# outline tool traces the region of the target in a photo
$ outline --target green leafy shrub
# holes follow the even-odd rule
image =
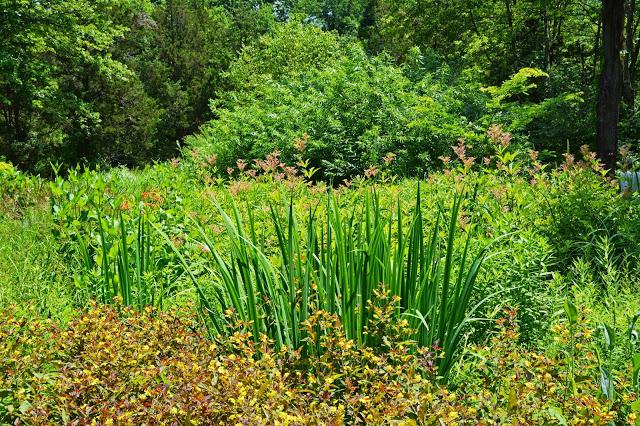
[[[58,243],[59,254],[72,268],[76,304],[85,305],[90,299],[110,303],[117,297],[127,306],[142,308],[147,305],[160,306],[176,303],[175,297],[180,294],[183,271],[181,264],[161,237],[153,230],[151,223],[164,223],[170,211],[161,208],[167,201],[168,191],[144,190],[149,183],[141,182],[139,192],[131,187],[135,185],[129,174],[119,175],[115,170],[108,173],[72,170],[65,180],[60,176],[50,184],[52,195],[50,201],[54,219],[53,233]],[[176,226],[174,243],[179,244],[181,231],[174,222],[169,220],[166,226]],[[127,183],[131,194],[119,194],[118,186]]]
[[[542,200],[542,209],[548,219],[542,230],[554,246],[558,261],[565,266],[570,264],[575,259],[583,255],[590,255],[592,244],[599,238],[605,236],[610,238],[615,242],[617,252],[635,251],[632,241],[637,241],[637,228],[635,223],[632,204],[622,198],[618,188],[588,168],[579,167],[566,172],[556,173],[555,179],[548,183],[546,193]]]
[[[200,133],[188,139],[187,144],[204,157],[215,155],[220,171],[234,165],[239,158],[251,161],[263,158],[275,150],[281,152],[284,163],[293,164],[295,157],[293,142],[305,136],[308,141],[307,154],[312,166],[322,169],[317,178],[332,179],[337,182],[361,174],[372,165],[379,165],[389,151],[397,154],[397,171],[408,174],[423,173],[436,167],[437,157],[445,152],[460,137],[474,137],[464,120],[452,114],[450,105],[459,105],[454,93],[432,79],[414,87],[402,70],[385,57],[371,58],[356,44],[339,41],[336,37],[309,26],[292,23],[263,38],[256,46],[245,49],[240,58],[231,68],[230,79],[236,82],[236,90],[224,97],[224,102],[214,104],[216,119],[203,126]]]
[[[525,67],[501,85],[483,88],[467,73],[456,74],[446,65],[431,67],[419,51],[412,52],[414,59],[407,66],[398,66],[387,56],[368,56],[359,44],[339,39],[335,34],[325,33],[314,27],[291,22],[262,37],[255,45],[246,47],[230,69],[229,76],[235,88],[213,104],[214,118],[186,141],[198,158],[214,158],[219,172],[234,166],[238,159],[251,162],[278,151],[284,164],[291,165],[295,162],[294,142],[302,138],[308,142],[306,154],[311,166],[320,169],[315,179],[332,180],[336,183],[363,174],[372,167],[381,166],[389,152],[395,155],[390,170],[398,175],[421,176],[441,167],[439,157],[447,156],[451,146],[463,139],[473,156],[479,159],[491,154],[491,147],[483,132],[498,121],[511,131],[520,150],[528,148],[527,128],[551,109],[577,101],[577,95],[568,95],[539,101],[528,92],[537,87],[536,81],[548,75],[539,70]]]
[[[0,309],[15,305],[17,311],[23,311],[24,316],[30,314],[29,307],[34,307],[36,313],[52,318],[64,320],[72,309],[73,289],[69,282],[64,261],[58,256],[58,244],[51,234],[52,215],[40,208],[30,208],[20,213],[20,217],[0,217]]]
[[[350,51],[357,48],[332,32],[326,32],[316,27],[304,25],[294,20],[287,24],[275,26],[272,31],[259,38],[256,42],[245,47],[235,62],[231,64],[228,74],[228,79],[236,90],[240,89],[245,90],[252,89],[269,80],[280,82],[295,78],[302,71],[326,69]]]
[[[497,321],[501,329],[487,345],[475,348],[471,354],[475,360],[460,364],[461,370],[458,392],[463,395],[469,395],[470,403],[476,410],[476,415],[488,424],[501,424],[515,420],[529,424],[606,424],[627,422],[633,423],[637,417],[628,401],[635,399],[629,381],[621,376],[619,384],[628,397],[614,401],[606,401],[602,396],[599,384],[594,378],[600,375],[593,329],[585,326],[584,317],[575,312],[576,320],[571,325],[567,322],[557,323],[552,329],[554,344],[547,347],[544,353],[529,351],[514,344],[519,338],[519,329],[515,323],[516,311],[506,311],[504,317]],[[623,373],[630,366],[620,366]]]

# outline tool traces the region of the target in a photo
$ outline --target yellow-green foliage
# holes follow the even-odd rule
[[[322,357],[308,359],[302,353],[285,350],[275,352],[266,337],[257,343],[241,330],[222,340],[212,341],[199,334],[193,318],[178,311],[162,313],[150,308],[140,312],[96,305],[70,323],[68,328],[61,328],[49,319],[18,319],[10,310],[2,313],[0,337],[0,422],[40,425],[69,423],[74,424],[259,424],[365,424],[583,424],[634,423],[633,403],[636,398],[623,379],[618,382],[620,399],[613,405],[598,396],[598,386],[590,377],[597,367],[592,342],[592,331],[583,327],[574,331],[577,351],[575,389],[567,380],[567,355],[561,350],[544,354],[525,350],[516,343],[518,330],[514,323],[514,313],[508,311],[498,323],[499,331],[488,345],[469,348],[469,358],[460,372],[460,386],[447,388],[436,383],[433,353],[424,349],[415,352],[412,342],[405,340],[407,322],[391,321],[392,305],[376,307],[368,332],[383,342],[378,348],[359,348],[344,336],[335,317],[318,311],[306,324],[312,342],[325,348]],[[567,343],[570,332],[562,323],[553,330],[559,349]],[[333,333],[313,334],[318,329],[329,329]]]

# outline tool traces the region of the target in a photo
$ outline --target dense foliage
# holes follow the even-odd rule
[[[516,348],[517,330],[510,315],[499,321],[499,330],[491,342],[491,350],[482,346],[471,348],[482,360],[477,367],[464,372],[465,383],[453,390],[440,386],[433,380],[433,354],[426,351],[411,355],[412,342],[402,340],[402,326],[391,323],[388,309],[379,309],[373,329],[389,337],[381,351],[357,348],[338,331],[331,316],[319,315],[309,319],[308,328],[328,328],[334,330],[316,341],[327,352],[309,364],[296,353],[272,350],[268,339],[254,344],[241,330],[221,341],[211,342],[190,327],[193,320],[182,313],[159,313],[150,309],[139,313],[94,306],[91,312],[77,318],[64,331],[49,320],[16,318],[12,312],[3,312],[0,335],[7,344],[0,347],[0,386],[3,390],[0,406],[0,421],[19,419],[20,423],[39,425],[58,423],[88,424],[92,422],[126,424],[175,422],[188,425],[203,424],[382,424],[392,422],[403,424],[503,424],[507,422],[524,422],[528,424],[606,424],[612,421],[634,424],[636,416],[632,394],[625,393],[620,403],[611,404],[595,398],[597,389],[591,381],[579,381],[573,390],[566,388],[568,353],[561,351],[571,337],[578,336],[581,347],[576,366],[584,375],[597,369],[589,328],[569,333],[566,323],[557,328],[557,353],[546,355]],[[630,383],[625,380],[620,392],[628,392]],[[501,366],[497,377],[494,365]]]
[[[320,169],[325,180],[341,181],[362,173],[369,167],[382,164],[389,152],[395,156],[393,172],[406,175],[423,175],[442,166],[438,157],[448,154],[452,145],[461,138],[474,147],[477,157],[488,153],[485,130],[498,119],[514,134],[522,147],[533,146],[527,129],[539,124],[558,109],[575,111],[580,99],[577,94],[568,94],[539,102],[528,95],[548,75],[540,70],[525,68],[516,73],[499,86],[482,87],[468,74],[460,74],[445,65],[430,64],[419,49],[412,50],[412,61],[398,67],[387,56],[369,57],[359,44],[339,40],[336,36],[301,24],[291,23],[260,39],[256,45],[243,49],[239,60],[232,64],[229,74],[235,88],[213,105],[217,117],[202,128],[198,134],[187,139],[187,143],[200,155],[215,157],[217,169],[223,171],[239,158],[250,160],[263,157],[277,149],[286,163],[294,164],[297,154],[293,141],[304,140],[305,153],[311,165]]]
[[[254,19],[252,24],[220,6],[210,6],[201,1],[173,0],[164,2],[59,0],[37,1],[2,0],[0,12],[3,37],[0,47],[0,105],[3,113],[0,119],[0,153],[18,165],[38,172],[51,173],[50,162],[72,165],[78,162],[137,165],[176,154],[178,141],[210,116],[208,103],[224,86],[222,74],[241,45],[267,29],[271,25],[267,18]],[[253,7],[247,4],[242,8],[252,12]]]
[[[635,337],[638,306],[633,284],[637,276],[638,207],[636,195],[621,196],[586,147],[579,161],[568,155],[561,169],[547,170],[534,153],[521,153],[505,131],[494,125],[487,136],[495,153],[478,173],[464,144],[456,144],[444,170],[425,181],[399,180],[383,167],[334,190],[322,183],[312,185],[304,169],[291,169],[274,154],[252,165],[239,161],[224,180],[213,174],[208,163],[174,161],[136,172],[121,168],[107,171],[74,170],[47,186],[4,163],[5,200],[0,245],[0,302],[5,308],[2,332],[11,343],[2,354],[0,414],[9,422],[19,418],[30,425],[101,418],[123,423],[138,418],[212,423],[244,419],[250,423],[379,422],[389,421],[499,424],[516,419],[533,425],[557,422],[635,422],[639,406],[635,401],[640,358]],[[470,269],[480,266],[471,280]],[[454,196],[466,187],[465,197]]]
[[[640,164],[636,110],[639,14],[635,0],[277,0],[0,0],[0,424],[291,424],[496,424],[640,424],[639,266],[640,256]]]
[[[43,2],[4,0],[0,5],[2,31],[0,96],[0,153],[21,168],[50,175],[50,162],[66,167],[81,163],[135,166],[176,156],[186,136],[188,145],[219,156],[221,173],[238,158],[255,160],[278,148],[287,162],[293,164],[292,141],[308,136],[310,164],[323,170],[316,178],[339,180],[361,174],[391,151],[398,156],[396,172],[416,177],[440,167],[438,160],[458,138],[464,138],[482,154],[483,134],[492,123],[506,126],[520,144],[541,151],[545,160],[559,160],[562,153],[596,143],[595,108],[600,66],[602,22],[599,1],[466,2],[345,0],[231,1],[177,0],[152,1],[106,0],[98,2],[50,0]],[[637,56],[635,26],[625,29],[624,100],[620,137],[622,143],[633,142],[637,134],[635,101]],[[635,2],[629,2],[626,20],[636,22]]]

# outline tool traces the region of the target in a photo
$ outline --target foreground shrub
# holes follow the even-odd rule
[[[359,349],[338,331],[331,337],[324,337],[316,343],[328,349],[323,359],[313,360],[311,369],[298,352],[272,351],[272,343],[265,338],[257,344],[246,334],[239,332],[221,341],[209,341],[191,328],[193,319],[177,313],[161,314],[150,309],[142,312],[99,307],[80,317],[63,330],[46,320],[21,321],[6,312],[0,335],[8,344],[1,349],[0,387],[3,391],[0,419],[35,424],[67,423],[88,424],[95,420],[103,424],[179,423],[190,424],[341,424],[346,421],[379,423],[406,416],[420,407],[433,386],[419,374],[421,363],[409,354],[405,344],[388,342],[390,352],[377,354],[368,349]],[[335,318],[319,315],[309,320],[309,328],[333,326]],[[447,416],[453,405],[445,400],[427,411]]]
[[[468,396],[467,404],[473,405],[475,415],[482,420],[482,424],[562,424],[566,425],[603,424],[635,424],[636,415],[633,411],[635,395],[629,379],[630,365],[619,365],[615,386],[620,388],[620,399],[608,399],[601,389],[601,368],[594,331],[586,326],[585,318],[581,316],[579,324],[560,322],[553,327],[553,343],[542,352],[529,351],[513,343],[519,339],[520,330],[516,322],[516,311],[505,311],[503,318],[496,321],[501,330],[486,344],[474,348],[469,352],[473,358],[462,364],[458,379],[460,386],[457,390],[460,394]]]
[[[46,319],[18,320],[11,311],[2,313],[0,359],[0,422],[20,424],[208,424],[406,424],[598,424],[634,422],[634,396],[622,380],[617,380],[619,399],[610,403],[600,397],[594,375],[597,369],[588,328],[575,331],[577,349],[575,370],[581,373],[569,387],[566,350],[545,355],[527,351],[516,344],[518,332],[511,315],[498,322],[501,329],[488,347],[474,347],[459,374],[460,387],[447,389],[435,383],[433,353],[425,349],[414,353],[413,342],[403,340],[407,323],[392,321],[392,308],[378,307],[368,332],[383,342],[379,349],[359,348],[344,336],[335,316],[319,312],[306,323],[312,342],[325,348],[324,354],[317,358],[284,349],[276,352],[268,338],[256,343],[246,334],[238,332],[223,340],[209,341],[193,327],[194,319],[180,312],[161,313],[150,308],[142,312],[103,306],[90,309],[63,329]],[[563,324],[555,328],[559,347],[568,342],[569,331]],[[333,330],[329,333],[313,334],[318,329]]]

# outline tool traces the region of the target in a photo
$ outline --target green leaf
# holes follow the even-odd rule
[[[31,403],[27,401],[23,401],[20,405],[19,407],[19,411],[23,414],[25,414],[28,410],[32,408],[32,404]]]
[[[600,383],[601,391],[604,396],[611,401],[615,400],[614,380],[612,375],[609,369],[601,365],[600,370],[601,373],[600,378]]]
[[[574,325],[577,324],[578,316],[577,308],[576,307],[574,303],[568,299],[566,299],[564,305],[564,309],[567,316],[569,320],[570,324]]]
[[[633,385],[636,389],[636,390],[640,389],[640,354],[634,354],[632,358],[633,370]]]
[[[563,426],[567,426],[568,424],[566,419],[562,413],[561,409],[557,407],[550,407],[548,411],[549,411],[549,414],[557,420],[559,424]]]
[[[508,402],[508,408],[509,412],[513,412],[517,411],[518,407],[518,400],[517,395],[514,389],[513,388],[509,391]]]
[[[609,325],[605,324],[603,324],[603,334],[605,342],[607,349],[612,350],[615,345],[615,330],[612,329]]]

